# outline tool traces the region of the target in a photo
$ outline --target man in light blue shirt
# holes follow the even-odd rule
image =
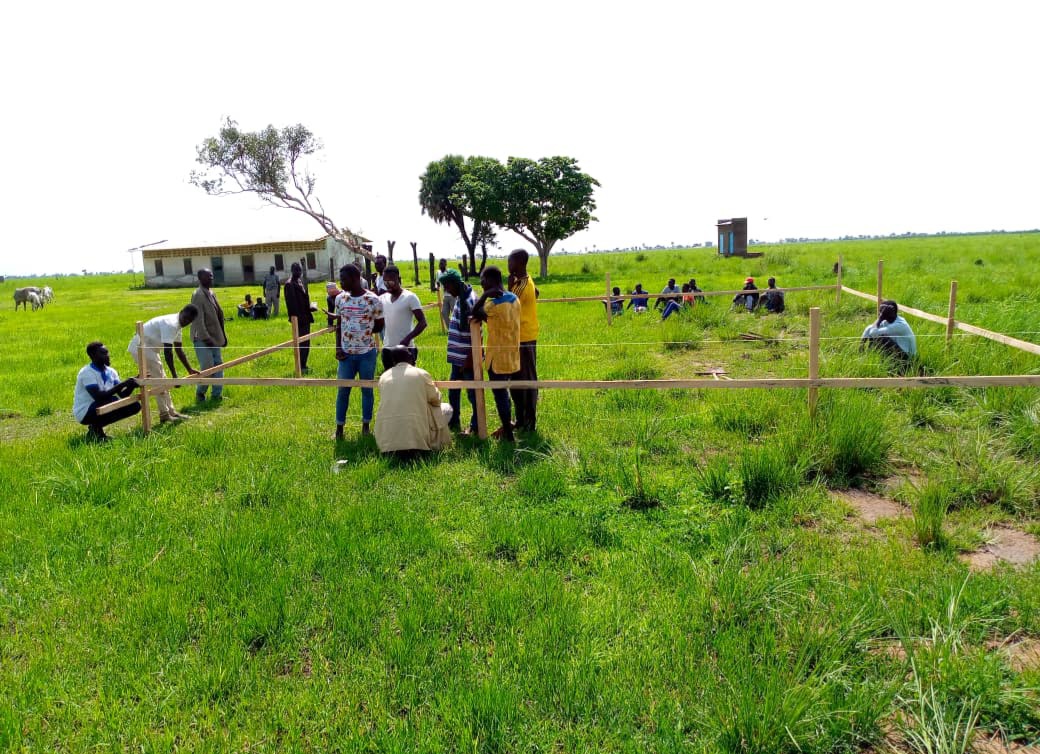
[[[865,328],[861,341],[861,350],[866,347],[875,348],[891,356],[906,366],[917,353],[916,337],[904,318],[898,315],[898,304],[892,300],[886,300],[881,303],[877,322]]]

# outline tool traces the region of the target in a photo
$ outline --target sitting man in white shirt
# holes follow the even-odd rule
[[[867,348],[874,348],[896,359],[905,370],[917,353],[916,338],[909,325],[904,318],[898,315],[898,304],[892,300],[886,300],[881,303],[877,322],[866,327],[862,334],[860,350]]]
[[[390,348],[400,345],[411,348],[414,339],[427,328],[427,321],[420,301],[416,294],[402,287],[399,269],[392,265],[385,267],[382,277],[387,292],[380,295],[383,306],[385,325],[383,336],[383,348]],[[413,318],[416,323],[413,328]]]
[[[384,453],[391,453],[403,458],[410,458],[422,452],[442,449],[451,443],[451,433],[448,426],[452,416],[452,406],[441,402],[441,395],[428,372],[414,366],[416,357],[414,347],[395,346],[381,351],[384,371],[379,380],[380,398],[374,434],[379,450]]]
[[[86,346],[86,352],[92,361],[78,372],[74,394],[73,413],[77,421],[88,427],[87,440],[103,443],[111,438],[103,431],[105,426],[137,414],[141,409],[140,402],[124,406],[103,415],[97,415],[97,409],[101,406],[129,396],[138,385],[134,377],[121,382],[118,373],[110,365],[110,355],[106,346],[100,341],[93,341]]]

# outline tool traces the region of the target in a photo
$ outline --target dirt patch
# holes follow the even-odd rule
[[[987,649],[999,652],[1005,656],[1009,667],[1018,673],[1028,669],[1040,669],[1040,638],[1030,637],[1016,639],[987,642]]]
[[[1023,745],[1012,742],[1006,743],[998,736],[985,731],[978,731],[972,743],[972,751],[978,754],[1040,754],[1040,747],[1029,745]]]
[[[891,518],[904,518],[910,515],[908,509],[893,500],[862,490],[846,490],[834,494],[840,500],[853,508],[857,516],[867,524],[872,525],[882,519]]]
[[[989,544],[976,552],[964,553],[958,556],[961,561],[966,563],[971,571],[979,571],[993,568],[1001,563],[1008,563],[1018,568],[1030,564],[1040,556],[1040,541],[1031,535],[1015,529],[1001,527],[988,531]]]

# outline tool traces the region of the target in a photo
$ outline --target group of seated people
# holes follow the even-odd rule
[[[760,292],[756,285],[753,277],[747,277],[741,293],[734,296],[733,301],[734,306],[741,307],[751,312],[758,308],[764,309],[768,313],[782,313],[785,309],[785,292],[777,288],[775,277],[770,277],[767,282],[767,289]]]
[[[254,319],[268,319],[269,315],[269,308],[262,297],[258,297],[254,303],[251,296],[247,292],[243,302],[238,305],[237,310],[237,316],[241,318]]]
[[[685,307],[691,307],[696,303],[704,300],[703,292],[696,284],[696,280],[692,278],[680,288],[676,286],[675,278],[669,280],[667,285],[656,298],[654,308],[663,308],[662,319],[666,319],[673,313]],[[627,306],[623,298],[612,298],[622,296],[620,288],[615,286],[612,290],[612,296],[609,301],[604,298],[603,303],[605,307],[609,305],[612,315],[619,316],[624,313],[626,309],[631,309],[636,313],[648,312],[650,308],[649,301],[651,294],[644,290],[641,283],[637,283],[634,290],[630,292]]]

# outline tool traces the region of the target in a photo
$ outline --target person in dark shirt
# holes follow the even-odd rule
[[[252,318],[255,320],[268,319],[269,313],[269,308],[262,297],[258,297],[252,308]]]
[[[629,302],[626,308],[632,308],[634,312],[639,313],[648,311],[648,305],[649,295],[642,287],[641,283],[637,283],[635,289],[632,293],[633,298],[629,299]]]
[[[785,309],[785,296],[784,292],[776,287],[776,280],[772,277],[768,279],[768,287],[761,297],[761,304],[768,313],[782,313]]]
[[[291,267],[291,277],[284,285],[284,296],[287,315],[290,319],[296,316],[299,336],[310,334],[310,326],[313,321],[309,297],[302,280],[303,268],[299,263],[293,263]],[[310,344],[309,340],[300,345],[300,359],[302,371],[307,374],[310,370],[307,365],[309,356]]]
[[[754,293],[738,293],[733,300],[734,305],[743,306],[749,312],[753,311],[758,304],[759,296],[758,290],[754,283],[753,277],[747,277],[742,291],[754,291]]]

